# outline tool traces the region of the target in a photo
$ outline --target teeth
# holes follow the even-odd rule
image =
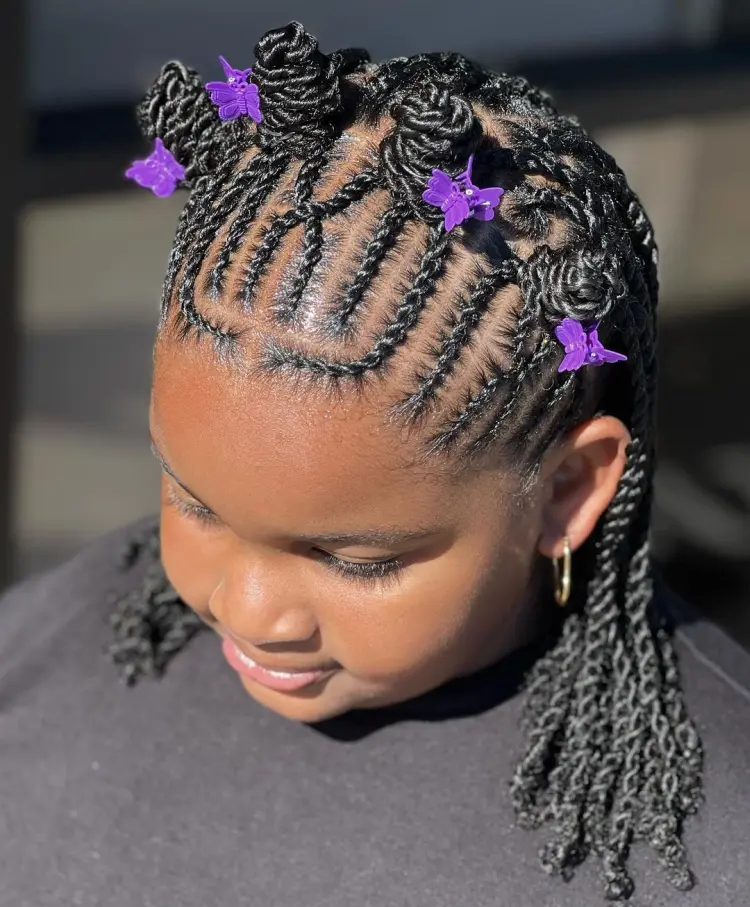
[[[236,650],[241,661],[249,667],[254,668],[260,667],[256,663],[237,648]],[[271,671],[263,668],[262,670],[266,671],[270,675],[282,678],[287,678],[295,676],[295,675],[287,673],[275,671]]]

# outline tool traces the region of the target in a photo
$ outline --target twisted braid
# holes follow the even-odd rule
[[[453,53],[435,52],[406,57],[399,57],[382,63],[364,85],[358,114],[364,122],[374,123],[407,95],[425,85],[441,86],[452,90],[469,92],[477,89],[488,81],[490,74],[461,55]]]
[[[106,652],[119,669],[123,681],[129,685],[136,683],[141,677],[160,677],[169,663],[205,625],[190,608],[185,605],[169,585],[160,562],[159,525],[148,527],[129,540],[122,557],[122,569],[128,569],[139,563],[145,563],[141,587],[112,602],[116,606],[108,618],[114,636]]]
[[[229,149],[234,145],[242,142],[247,133],[247,127],[242,121],[226,123],[220,120],[197,72],[176,61],[171,61],[163,67],[160,75],[137,108],[137,118],[144,135],[151,140],[159,137],[179,162],[185,166],[186,174],[181,184],[190,189],[200,176],[211,175],[219,164],[223,162]]]
[[[285,326],[284,341],[266,334],[257,356],[264,373],[305,374],[341,393],[390,376],[389,362],[398,351],[408,365],[410,340],[431,358],[413,371],[385,418],[415,424],[440,408],[438,425],[422,446],[427,459],[456,462],[461,470],[501,454],[530,478],[551,442],[596,409],[620,417],[632,435],[619,488],[581,554],[581,576],[557,641],[527,676],[522,724],[527,739],[509,786],[520,826],[552,829],[539,857],[544,870],[567,878],[592,851],[602,862],[606,898],[622,902],[635,890],[626,864],[633,840],[647,839],[676,889],[687,890],[694,882],[680,837],[682,823],[702,802],[702,746],[696,727],[687,713],[669,629],[654,611],[649,536],[655,450],[658,255],[652,225],[614,160],[587,135],[575,119],[559,115],[551,98],[523,79],[487,71],[457,54],[423,54],[369,66],[366,51],[346,50],[326,56],[298,22],[264,35],[256,49],[256,68],[265,119],[259,126],[221,124],[199,89],[198,77],[180,64],[168,64],[138,111],[146,135],[159,135],[185,167],[192,194],[183,211],[165,278],[161,328],[173,310],[182,337],[210,335],[218,345],[241,347],[242,325],[267,303],[278,326]],[[143,588],[116,603],[111,653],[126,682],[159,675],[200,624],[170,589],[159,565],[156,531],[133,544],[128,561],[148,560]],[[507,188],[499,214],[491,224],[468,223],[449,235],[444,231],[441,212],[421,199],[433,167],[457,173],[475,152],[476,173]],[[560,349],[551,339],[554,325],[566,317],[601,324],[602,337],[627,351],[627,365],[559,375]],[[378,306],[384,328],[357,358],[318,354],[310,338],[300,350],[289,327],[314,273],[326,311],[316,298],[306,323],[336,345],[359,343],[360,308]],[[347,235],[345,262],[323,262],[324,224],[335,238]],[[224,314],[223,323],[194,298],[198,277],[209,260],[203,289]],[[480,351],[479,379],[461,367],[471,346]],[[287,285],[275,256],[282,248],[297,272]],[[301,249],[289,234],[303,224]],[[442,332],[437,340],[423,336],[436,323]],[[236,295],[226,292],[229,274],[236,276]]]
[[[355,70],[370,58],[366,51],[349,50],[326,56],[319,51],[317,41],[299,22],[293,22],[285,27],[268,32],[256,45],[254,74],[263,102],[263,121],[259,129],[259,140],[264,148],[282,141],[297,155],[305,158],[318,147],[327,145],[336,128],[336,117],[342,109],[341,75]]]

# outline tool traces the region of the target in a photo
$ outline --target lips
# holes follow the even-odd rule
[[[300,689],[320,681],[334,673],[339,668],[315,669],[309,670],[268,668],[259,664],[253,659],[248,656],[229,638],[225,636],[222,647],[223,653],[230,665],[239,673],[271,689],[282,691],[290,691]]]
[[[269,665],[259,661],[255,656],[250,656],[242,650],[232,637],[224,637],[230,641],[242,658],[246,659],[254,665],[269,673],[274,673],[286,676],[290,675],[328,672],[337,668],[338,664],[330,664],[326,666],[292,667],[285,665]]]

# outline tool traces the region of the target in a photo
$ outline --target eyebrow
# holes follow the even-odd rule
[[[436,534],[441,531],[440,527],[419,526],[413,529],[404,529],[397,527],[388,527],[352,533],[326,533],[296,534],[295,538],[301,541],[331,544],[368,545],[384,547],[396,547],[405,543],[425,538]],[[188,494],[203,507],[207,506],[175,475],[151,439],[151,449],[163,470]]]

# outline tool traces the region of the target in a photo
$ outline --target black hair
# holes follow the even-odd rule
[[[532,477],[541,456],[556,439],[594,412],[610,412],[625,421],[632,438],[619,488],[577,563],[575,593],[556,644],[530,672],[525,692],[526,748],[509,786],[521,826],[553,825],[552,838],[540,853],[543,870],[567,877],[592,850],[602,861],[606,898],[627,901],[635,888],[626,865],[631,843],[642,838],[652,845],[674,886],[685,891],[695,884],[681,839],[683,819],[698,810],[702,797],[702,744],[685,706],[671,635],[654,607],[649,534],[655,452],[657,254],[652,225],[618,165],[573,118],[559,114],[550,97],[521,78],[486,70],[455,53],[430,53],[372,64],[364,50],[322,54],[315,39],[297,22],[267,33],[257,45],[253,79],[259,85],[263,122],[221,122],[197,74],[178,63],[167,63],[138,111],[145,136],[160,138],[187,169],[184,186],[192,191],[180,219],[165,282],[159,332],[185,342],[205,342],[229,362],[241,353],[262,374],[282,374],[323,392],[364,394],[378,382],[399,396],[385,415],[422,439],[423,462],[460,471],[504,462]],[[202,625],[170,586],[160,564],[156,527],[129,546],[129,564],[147,551],[150,559],[143,586],[116,603],[110,653],[128,683],[159,674]],[[432,168],[460,172],[474,153],[474,182],[507,189],[494,220],[445,232],[440,211],[421,198]],[[601,324],[600,336],[628,356],[627,363],[558,374],[562,348],[550,336],[564,317]],[[281,339],[247,330],[263,306],[272,311]],[[301,309],[309,316],[295,346],[289,339]],[[368,329],[374,312],[381,314],[376,337]]]

